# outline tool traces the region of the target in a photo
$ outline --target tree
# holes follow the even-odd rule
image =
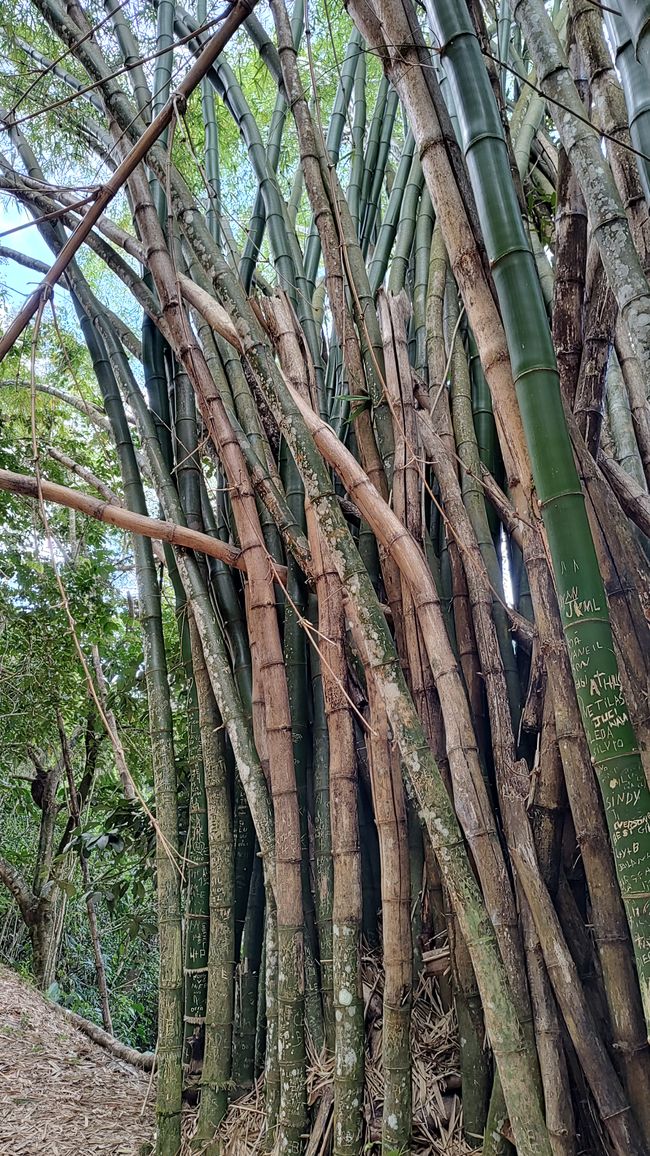
[[[82,402],[84,428],[110,434],[126,510],[107,493],[102,469],[84,467],[73,435],[56,460],[110,504],[92,514],[131,530],[149,709],[159,930],[158,1153],[178,1151],[183,1088],[199,1087],[197,1137],[215,1152],[232,1085],[244,1090],[263,1070],[266,1148],[297,1154],[331,1109],[334,1156],[350,1156],[374,1137],[363,1119],[364,1061],[361,936],[382,946],[382,1151],[407,1151],[412,1139],[410,1009],[414,986],[441,938],[447,945],[460,1042],[464,1131],[494,1154],[512,1141],[522,1156],[588,1150],[643,1153],[650,1142],[649,784],[647,759],[648,463],[648,213],[643,111],[631,74],[645,77],[646,24],[625,10],[606,39],[600,12],[572,1],[548,14],[540,0],[493,7],[456,0],[350,0],[350,15],[271,0],[268,9],[239,2],[212,17],[166,1],[138,22],[109,0],[105,10],[24,1],[10,30],[4,125],[12,148],[0,160],[0,188],[30,212],[54,258],[41,286],[8,323],[0,348],[12,390],[49,388],[41,368],[46,297],[57,280],[72,304],[54,334],[64,347],[81,334],[102,404]],[[47,487],[37,418],[30,425],[35,470],[24,460],[0,475],[2,488],[81,508],[71,489]],[[307,1107],[304,1076],[310,1047],[333,1058],[333,1097]],[[177,644],[163,630],[164,591],[174,592]],[[77,390],[70,358],[56,396],[61,407]],[[151,540],[163,539],[165,577],[159,581]],[[179,674],[170,675],[170,646],[179,645]],[[609,44],[624,63],[620,89]]]

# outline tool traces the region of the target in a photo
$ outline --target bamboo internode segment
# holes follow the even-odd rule
[[[134,513],[121,507],[94,498],[73,489],[42,479],[5,470],[0,470],[0,489],[25,496],[37,498],[41,495],[44,500],[75,509],[97,520],[111,524],[132,533],[163,541],[208,555],[246,573],[246,563],[240,550],[206,534],[169,522]],[[286,581],[286,567],[270,561],[275,577],[282,582]]]

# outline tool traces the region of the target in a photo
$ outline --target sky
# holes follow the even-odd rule
[[[31,220],[30,214],[13,202],[3,198],[0,202],[0,244],[41,260],[50,265],[53,260],[53,256],[38,232],[37,226],[33,224],[16,232],[11,231]],[[39,275],[34,271],[24,268],[15,262],[3,260],[0,264],[0,288],[11,295],[11,305],[18,306],[34,290],[39,282]]]

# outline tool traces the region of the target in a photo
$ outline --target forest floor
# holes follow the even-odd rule
[[[151,1076],[112,1056],[69,1022],[59,1009],[14,972],[0,965],[0,1156],[143,1156],[151,1152],[155,1128],[155,1088],[151,1086]],[[419,1156],[470,1156],[472,1151],[462,1139],[456,1031],[452,1013],[444,1011],[436,995],[432,978],[420,982],[412,1010],[413,1112],[412,1154]],[[366,1025],[365,1150],[379,1150],[383,1101],[381,1049],[382,970],[375,955],[368,954],[362,968]],[[259,1156],[264,1146],[264,1098],[260,1083],[246,1095],[232,1103],[219,1133],[226,1156]],[[314,1119],[306,1156],[322,1156],[329,1149],[332,1121],[332,1061],[324,1063],[312,1054],[308,1070],[308,1099]],[[191,1143],[196,1124],[196,1110],[184,1106],[181,1156],[191,1156]]]
[[[154,1133],[154,1096],[150,1087],[150,1076],[110,1056],[65,1019],[47,999],[10,970],[0,966],[0,1156],[139,1156],[148,1149]]]

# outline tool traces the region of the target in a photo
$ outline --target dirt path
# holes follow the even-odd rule
[[[0,967],[0,1156],[140,1156],[153,1136],[154,1114],[148,1076],[111,1057],[66,1021],[46,999],[6,968]]]

